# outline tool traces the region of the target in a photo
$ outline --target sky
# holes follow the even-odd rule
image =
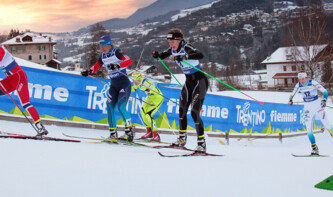
[[[126,18],[133,14],[137,9],[145,7],[156,1],[157,0],[78,0],[19,0],[21,1],[13,0],[0,0],[0,11],[1,15],[0,20],[0,34],[8,33],[12,29],[18,29],[21,31],[29,30],[39,32],[52,32],[56,33],[63,32],[71,32],[95,23],[114,18]]]

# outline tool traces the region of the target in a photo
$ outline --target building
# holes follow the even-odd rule
[[[138,72],[143,73],[154,75],[156,72],[157,74],[157,70],[158,70],[156,66],[144,65],[146,66],[141,66],[138,71]]]
[[[21,58],[36,63],[53,67],[59,69],[61,62],[60,62],[54,58],[54,46],[56,42],[52,40],[51,36],[27,32],[22,35],[19,35],[13,38],[2,43],[5,47],[13,56]]]
[[[315,62],[322,62],[329,54],[331,59],[333,55],[333,50],[331,46],[327,44],[323,45],[314,45],[310,46],[308,52],[305,52],[305,47],[280,47],[262,62],[261,64],[266,65],[267,73],[267,84],[268,88],[293,87],[298,80],[297,75],[299,71],[306,63],[310,61]]]

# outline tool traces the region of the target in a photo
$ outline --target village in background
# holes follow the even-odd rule
[[[170,75],[158,61],[152,59],[151,54],[153,50],[163,50],[168,47],[165,37],[167,30],[173,27],[182,29],[187,40],[199,49],[205,56],[202,62],[203,70],[234,87],[244,90],[269,90],[290,91],[297,82],[297,73],[301,70],[306,70],[311,77],[324,84],[332,94],[332,65],[333,55],[332,42],[329,38],[333,37],[333,25],[332,21],[333,5],[330,1],[304,4],[308,1],[273,1],[269,0],[253,1],[244,1],[249,5],[247,9],[235,3],[231,4],[221,0],[192,8],[174,11],[165,15],[142,21],[138,24],[131,27],[118,29],[112,28],[107,28],[108,25],[101,22],[76,32],[66,33],[39,33],[28,30],[22,31],[13,29],[6,35],[1,35],[2,43],[15,57],[35,63],[40,64],[41,68],[46,67],[78,74],[82,71],[92,66],[97,60],[100,54],[98,41],[101,36],[107,34],[111,35],[113,44],[121,49],[133,59],[133,65],[129,67],[128,72],[138,71],[144,74],[164,83],[175,83]],[[226,86],[211,79],[209,91],[213,92],[217,91],[228,90]],[[182,74],[181,69],[170,59],[164,60],[174,74]],[[107,70],[100,70],[96,76],[107,79]],[[195,21],[194,25],[189,21]]]

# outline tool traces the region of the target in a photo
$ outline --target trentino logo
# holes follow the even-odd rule
[[[257,111],[254,111],[250,110],[250,104],[251,103],[248,102],[244,103],[243,107],[240,105],[236,105],[237,111],[237,123],[242,123],[244,126],[253,125],[251,126],[260,125],[265,122],[266,116],[265,112],[266,111],[257,109]]]

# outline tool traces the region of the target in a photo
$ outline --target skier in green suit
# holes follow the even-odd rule
[[[157,87],[153,85],[153,83],[146,78],[145,78],[139,73],[137,72],[132,74],[133,80],[132,92],[134,92],[139,88],[146,93],[147,97],[144,102],[140,112],[146,127],[147,133],[141,137],[142,139],[153,138],[150,140],[155,141],[160,141],[160,137],[157,131],[156,121],[154,120],[153,115],[156,113],[163,102],[163,98],[162,93]]]

